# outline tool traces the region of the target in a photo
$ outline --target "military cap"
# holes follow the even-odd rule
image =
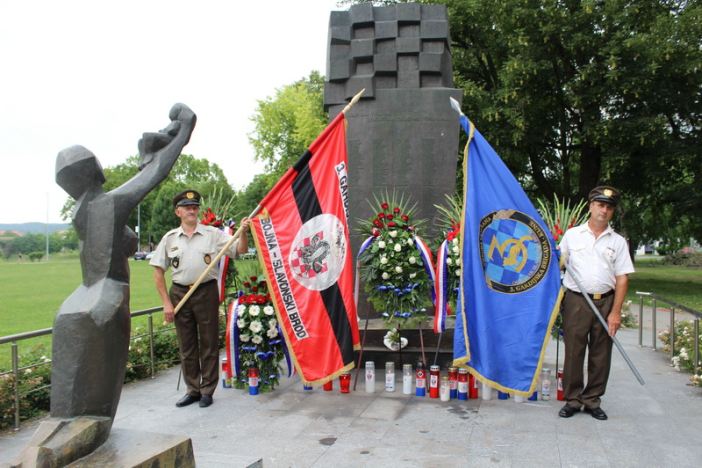
[[[591,190],[588,197],[589,202],[595,201],[599,201],[607,203],[617,207],[621,195],[619,191],[613,187],[609,186],[598,186]]]
[[[201,195],[197,191],[193,190],[186,190],[176,195],[173,199],[173,203],[174,207],[183,206],[193,205],[200,206]]]

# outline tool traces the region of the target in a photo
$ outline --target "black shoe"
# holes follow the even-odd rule
[[[590,413],[592,417],[598,420],[607,420],[608,418],[607,414],[599,407],[593,408],[589,408],[585,407],[585,412]]]
[[[202,395],[199,404],[199,406],[203,408],[209,406],[213,403],[213,399],[211,395]]]
[[[176,402],[176,407],[184,407],[201,400],[201,397],[188,394],[186,394],[186,395]]]
[[[576,413],[580,411],[580,409],[569,405],[565,404],[560,410],[558,414],[560,417],[565,418],[570,418]]]

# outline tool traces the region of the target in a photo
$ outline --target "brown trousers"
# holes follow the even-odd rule
[[[610,370],[613,343],[607,331],[594,315],[585,298],[571,292],[566,292],[562,308],[565,351],[564,374],[563,379],[565,399],[568,405],[577,408],[584,406],[591,409],[599,407],[601,399],[605,392]],[[614,294],[599,300],[592,300],[606,321],[613,304]],[[587,384],[584,383],[583,367],[586,349],[588,350]]]
[[[218,319],[219,297],[216,281],[211,281],[200,285],[176,315],[174,320],[179,344],[182,371],[188,394],[195,396],[206,395],[212,395],[217,387],[219,379],[219,345],[218,341],[219,333]],[[187,292],[188,288],[173,283],[170,292],[171,300],[175,306]]]

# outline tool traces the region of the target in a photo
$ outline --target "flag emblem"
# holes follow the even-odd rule
[[[290,255],[290,266],[294,279],[309,290],[321,291],[336,283],[344,268],[347,251],[347,247],[344,223],[332,213],[325,213],[316,216],[304,224],[299,230],[293,243]]]
[[[532,288],[541,281],[547,271],[551,256],[551,248],[547,235],[536,221],[524,213],[514,210],[497,210],[482,218],[480,225],[481,258],[486,282],[491,289],[505,293],[520,293]]]

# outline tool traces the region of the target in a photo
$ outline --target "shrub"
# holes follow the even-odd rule
[[[44,252],[39,251],[29,252],[28,256],[31,261],[36,261],[41,260],[44,256]]]
[[[694,330],[692,321],[686,320],[676,322],[675,327],[675,352],[671,360],[671,365],[678,371],[684,370],[690,372],[694,372],[695,367],[693,349],[694,351]],[[663,350],[670,353],[671,347],[671,343],[670,328],[660,332],[658,336],[663,345]],[[693,385],[702,386],[702,374],[698,375],[694,375],[689,379]],[[702,332],[698,338],[702,341]]]
[[[46,346],[39,345],[32,348],[26,353],[20,355],[20,368],[27,367],[19,373],[20,415],[21,421],[43,414],[50,409],[50,387],[51,367]],[[125,378],[125,383],[145,378],[150,376],[150,357],[149,342],[145,327],[138,325],[132,332]],[[179,350],[176,335],[171,324],[159,324],[154,326],[154,371],[165,370],[179,362]],[[14,393],[15,375],[10,372],[5,373],[0,368],[0,430],[13,427],[15,411],[14,402]],[[224,343],[225,318],[220,313],[220,343]]]
[[[49,410],[50,402],[50,362],[44,345],[38,345],[25,354],[20,355],[20,368],[27,367],[19,373],[20,413],[20,420],[26,420]],[[0,430],[13,426],[15,413],[14,402],[14,392],[15,376],[11,372],[0,376]]]
[[[702,267],[702,253],[688,252],[676,252],[666,256],[661,263],[668,265],[673,265],[693,267]]]

